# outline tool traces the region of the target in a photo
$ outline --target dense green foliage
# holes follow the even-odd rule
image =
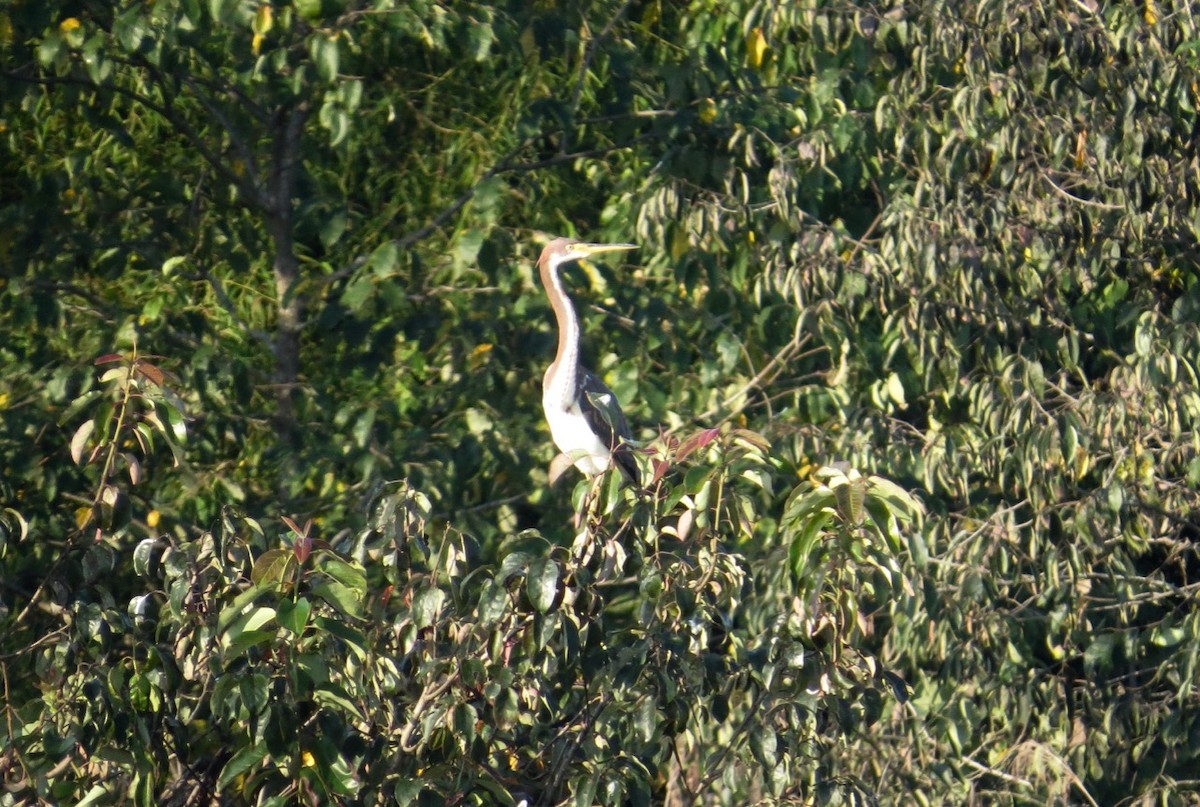
[[[81,0],[0,6],[0,738],[1,803],[731,804],[799,803],[1175,804],[1200,791],[1200,697],[1197,692],[1200,465],[1200,161],[1200,30],[1191,7],[1085,0],[738,2],[455,3],[336,0]],[[644,492],[620,487],[615,477],[547,485],[553,450],[537,401],[555,333],[532,263],[548,235],[640,243],[637,254],[571,271],[591,366],[613,387],[643,442]]]

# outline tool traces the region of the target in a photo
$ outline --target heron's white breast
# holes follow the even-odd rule
[[[586,475],[592,476],[601,473],[607,469],[611,462],[611,452],[608,446],[591,430],[578,405],[573,403],[565,408],[553,402],[554,396],[548,393],[543,398],[544,409],[554,442],[560,451],[573,459],[576,467]]]

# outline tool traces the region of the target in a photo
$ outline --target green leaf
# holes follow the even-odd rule
[[[596,791],[601,775],[598,770],[577,779],[572,783],[574,792],[574,804],[578,807],[594,807]]]
[[[329,633],[343,641],[353,652],[360,661],[367,657],[367,641],[362,633],[350,626],[330,617],[317,617],[313,621],[316,628]]]
[[[313,60],[316,65],[319,78],[327,84],[332,84],[337,80],[339,67],[339,39],[337,35],[331,36],[322,32],[313,35],[310,44],[310,52]]]
[[[255,673],[241,677],[238,683],[242,703],[251,715],[260,715],[268,704],[269,696],[268,688],[269,680],[265,674]]]
[[[492,26],[487,23],[478,23],[468,27],[469,53],[476,62],[483,62],[488,55],[495,37]]]
[[[551,558],[539,558],[530,564],[526,577],[526,588],[530,601],[536,610],[543,614],[549,612],[555,605],[559,590],[559,583],[561,572],[558,562]]]
[[[925,509],[923,504],[909,493],[888,479],[878,476],[872,476],[868,478],[869,484],[869,495],[883,500],[896,518],[907,521],[924,513]]]
[[[209,14],[213,21],[222,25],[231,26],[235,25],[237,21],[236,17],[241,0],[209,0],[208,5]]]
[[[178,267],[184,264],[187,260],[187,256],[174,256],[165,260],[161,266],[161,273],[166,277],[170,277]]]
[[[339,209],[327,217],[322,223],[319,232],[319,236],[322,246],[327,250],[331,249],[341,238],[347,228],[348,218],[345,209]]]
[[[60,426],[72,421],[79,414],[93,403],[98,398],[103,395],[103,390],[90,390],[77,397],[56,421]]]
[[[274,589],[274,584],[268,584],[261,586],[255,584],[238,594],[220,613],[217,624],[217,630],[222,633],[236,620],[244,616],[247,607],[259,596]]]
[[[135,573],[142,577],[156,577],[158,572],[158,564],[154,562],[155,553],[160,545],[160,540],[156,538],[148,538],[139,542],[135,548],[133,555],[133,562]]]
[[[1084,653],[1084,659],[1085,669],[1105,671],[1112,669],[1114,652],[1120,639],[1119,633],[1104,633],[1092,637]]]
[[[495,581],[489,581],[485,584],[480,597],[477,611],[479,623],[484,626],[490,626],[502,617],[508,610],[509,596],[506,588]]]
[[[455,243],[453,255],[456,269],[460,270],[468,266],[474,265],[484,242],[485,236],[483,231],[476,229],[470,229],[459,236]]]
[[[341,301],[351,312],[357,312],[361,310],[366,302],[371,296],[375,288],[375,281],[369,276],[364,275],[356,278],[348,283],[341,296]]]
[[[294,602],[284,599],[278,605],[277,618],[280,625],[297,636],[301,635],[307,625],[312,608],[311,602],[306,597],[300,597]]]
[[[92,583],[109,575],[115,567],[116,557],[114,551],[104,544],[94,544],[83,554],[82,567],[85,581]]]
[[[857,525],[861,523],[863,516],[863,504],[866,484],[866,480],[860,478],[848,479],[840,484],[835,484],[833,489],[837,498],[839,512],[845,522],[852,525]]]
[[[515,577],[524,575],[529,566],[535,558],[532,554],[522,551],[514,551],[507,555],[503,560],[500,567],[495,576],[495,581],[506,587]]]
[[[186,443],[187,435],[186,425],[183,414],[174,406],[168,403],[164,403],[160,405],[166,411],[167,419],[174,437],[181,445]]]
[[[751,751],[754,756],[764,768],[769,770],[775,767],[778,761],[777,750],[778,742],[777,733],[768,725],[759,725],[756,730],[750,733],[750,745]]]
[[[453,718],[453,723],[456,734],[456,739],[465,746],[469,746],[476,738],[476,724],[479,718],[475,708],[469,704],[460,704],[454,709]]]
[[[438,619],[445,600],[445,592],[439,588],[433,587],[423,589],[416,594],[413,601],[413,616],[414,624],[419,628],[431,627]]]
[[[352,699],[347,691],[339,685],[332,683],[328,683],[317,686],[313,693],[314,700],[319,704],[329,709],[342,712],[354,719],[361,719],[362,713],[358,705]]]
[[[399,260],[398,244],[393,240],[388,240],[377,247],[371,254],[366,263],[366,267],[377,277],[387,277],[395,273]]]
[[[290,549],[279,548],[269,550],[258,557],[251,570],[251,580],[255,585],[265,589],[275,587],[283,583],[292,583],[298,565],[294,552]]]
[[[227,634],[232,637],[240,632],[257,630],[275,620],[276,612],[274,608],[264,606],[260,606],[251,609],[246,612],[228,628]]]
[[[232,632],[227,635],[228,643],[225,649],[224,659],[228,663],[235,660],[252,648],[272,642],[276,637],[276,632],[272,630],[250,630]]]
[[[76,802],[75,807],[91,807],[91,805],[98,804],[103,799],[109,795],[109,792],[105,786],[98,784],[92,786],[84,796],[83,798]]]
[[[407,780],[403,779],[396,782],[393,792],[393,796],[396,807],[409,807],[419,796],[424,786],[424,780]]]
[[[366,597],[367,593],[366,576],[361,568],[325,551],[321,556],[319,567],[320,571],[328,575],[356,593],[360,599]]]
[[[831,521],[835,514],[832,509],[826,508],[817,513],[813,514],[795,536],[789,549],[789,562],[794,579],[803,580],[808,577],[807,572],[814,567],[814,551],[826,525]]]
[[[648,743],[653,740],[659,721],[659,717],[655,700],[649,697],[643,697],[634,713],[634,725],[642,742]]]
[[[267,758],[268,752],[265,743],[253,743],[238,750],[222,770],[217,782],[217,788],[222,791],[229,786],[235,779],[261,763]]]
[[[52,32],[38,45],[37,56],[42,68],[53,69],[61,59],[65,57],[67,50],[65,43],[60,35],[56,32]]]
[[[362,598],[359,592],[335,580],[325,579],[316,582],[312,587],[312,594],[328,603],[347,616],[356,617],[360,615],[361,611]]]

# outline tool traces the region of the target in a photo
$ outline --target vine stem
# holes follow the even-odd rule
[[[112,434],[106,459],[92,504],[93,514],[99,504],[113,469],[122,431],[124,426],[130,397],[130,390],[138,361],[136,344],[135,342],[121,392],[121,401],[117,412],[115,428]]]
[[[94,519],[111,475],[120,441],[120,437],[126,418],[130,396],[130,392],[137,364],[137,350],[135,342],[130,358],[127,371],[121,390],[121,400],[116,416],[115,431],[112,433],[105,462],[91,505],[88,519],[68,541],[66,546],[54,561],[50,569],[40,582],[23,609],[16,617],[13,623],[14,628],[22,623],[38,602],[50,581],[74,548],[85,527]]]

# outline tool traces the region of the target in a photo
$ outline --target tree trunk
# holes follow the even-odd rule
[[[307,105],[300,105],[294,108],[281,110],[276,119],[271,185],[268,194],[268,228],[274,252],[273,267],[277,299],[277,323],[273,348],[274,356],[273,382],[276,400],[276,430],[281,442],[291,448],[298,444],[300,432],[295,413],[294,394],[299,381],[301,337],[306,300],[303,291],[299,286],[300,274],[299,262],[295,253],[293,203],[300,158],[300,140],[307,114]]]

